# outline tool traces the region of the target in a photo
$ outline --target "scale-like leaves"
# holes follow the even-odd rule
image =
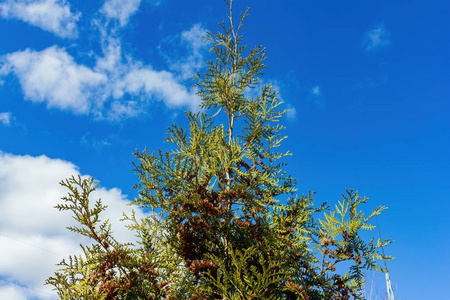
[[[259,45],[249,50],[243,43],[239,32],[248,13],[247,8],[235,26],[231,0],[228,4],[230,25],[221,24],[222,31],[216,34],[208,32],[205,40],[211,42],[211,52],[215,57],[207,62],[205,73],[193,76],[204,111],[196,113],[186,112],[188,125],[185,129],[176,124],[169,126],[166,141],[172,148],[167,151],[136,151],[134,169],[139,181],[134,187],[140,195],[131,203],[152,212],[147,218],[138,221],[134,214],[123,217],[138,241],[136,245],[123,244],[115,240],[107,220],[102,222],[100,216],[106,207],[101,200],[92,203],[88,196],[98,187],[92,180],[72,177],[61,183],[70,191],[57,208],[62,211],[70,211],[79,225],[68,229],[93,239],[93,246],[83,246],[84,256],[76,256],[61,264],[62,268],[46,282],[54,286],[62,299],[198,299],[351,299],[362,299],[363,270],[381,270],[376,260],[392,258],[379,253],[380,248],[389,244],[391,240],[363,242],[360,232],[375,228],[368,222],[386,208],[381,206],[366,216],[361,208],[367,201],[352,190],[346,192],[332,211],[326,203],[315,206],[313,192],[297,197],[296,180],[283,170],[285,163],[282,159],[291,154],[278,149],[286,136],[282,135],[283,125],[279,123],[286,112],[278,96],[278,91],[269,84],[261,84],[261,78],[264,74],[266,49]]]

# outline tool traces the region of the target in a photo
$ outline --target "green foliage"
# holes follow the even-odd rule
[[[284,275],[281,269],[280,262],[275,262],[269,258],[268,262],[263,259],[259,259],[256,257],[258,253],[254,247],[251,247],[242,251],[235,251],[231,248],[228,250],[231,258],[232,268],[228,268],[223,260],[216,256],[212,255],[208,255],[212,262],[217,265],[217,273],[213,275],[210,273],[207,274],[209,285],[202,288],[205,294],[215,293],[226,299],[235,300],[258,299],[279,299],[273,291],[283,281]]]
[[[69,189],[69,196],[61,198],[67,204],[60,204],[55,207],[61,211],[71,210],[74,218],[83,227],[67,227],[72,231],[83,235],[93,240],[94,244],[90,246],[81,246],[84,255],[69,257],[69,262],[63,261],[59,264],[61,267],[54,276],[47,279],[46,283],[54,286],[61,299],[161,299],[170,296],[171,286],[168,282],[177,282],[172,277],[178,278],[177,269],[180,262],[169,257],[156,227],[157,221],[152,215],[148,219],[136,220],[134,212],[130,217],[125,215],[123,220],[131,222],[127,227],[134,232],[139,240],[139,247],[134,247],[130,244],[122,244],[115,240],[112,234],[108,220],[100,223],[100,213],[106,209],[100,198],[91,209],[89,198],[91,193],[96,190],[97,186],[93,184],[93,179],[86,179],[72,177],[60,183]]]
[[[300,197],[296,196],[296,180],[283,171],[281,159],[289,154],[276,151],[285,137],[280,132],[285,128],[278,123],[286,112],[280,108],[282,103],[278,98],[278,92],[269,84],[261,85],[266,50],[260,46],[247,51],[238,32],[248,14],[248,9],[242,14],[238,26],[233,25],[232,0],[228,4],[230,26],[221,23],[223,31],[216,34],[208,33],[206,40],[212,41],[211,51],[216,57],[207,63],[207,73],[193,76],[205,112],[194,113],[186,112],[189,123],[188,130],[176,124],[169,128],[166,142],[172,144],[174,150],[149,153],[136,151],[135,155],[139,161],[134,164],[139,183],[135,186],[140,195],[132,204],[151,209],[152,213],[146,219],[136,220],[135,216],[124,216],[130,230],[134,231],[139,241],[137,245],[121,244],[113,238],[108,221],[101,223],[99,216],[106,207],[99,200],[90,208],[89,194],[96,189],[92,179],[71,178],[61,183],[69,189],[69,196],[64,198],[65,203],[57,206],[58,210],[69,210],[81,226],[68,229],[93,239],[94,243],[91,247],[82,246],[84,256],[70,257],[69,263],[61,262],[62,268],[46,282],[53,285],[62,299],[311,299],[362,299],[363,270],[380,270],[375,260],[384,258],[377,250],[382,246],[389,245],[390,241],[363,242],[360,235],[361,230],[371,230],[370,219],[386,208],[380,207],[367,217],[359,208],[367,199],[361,199],[354,190],[347,191],[333,212],[325,204],[315,207],[312,192]],[[221,116],[225,117],[225,124],[220,123]],[[318,217],[323,212],[324,220]]]

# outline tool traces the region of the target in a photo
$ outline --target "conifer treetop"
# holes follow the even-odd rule
[[[107,222],[98,226],[99,216],[106,207],[99,199],[92,209],[89,195],[96,187],[92,181],[72,178],[61,183],[69,189],[69,197],[62,198],[65,203],[56,207],[60,210],[71,211],[81,226],[71,229],[92,239],[95,245],[83,248],[84,255],[62,262],[60,270],[46,282],[53,285],[63,299],[161,299],[174,300],[225,299],[229,300],[296,299],[362,299],[362,287],[364,283],[363,270],[381,270],[376,260],[390,257],[379,254],[380,247],[390,244],[389,240],[364,242],[359,232],[374,229],[369,221],[386,207],[379,207],[367,217],[360,208],[368,199],[360,197],[356,191],[348,190],[333,211],[325,204],[314,206],[314,191],[300,196],[296,195],[296,180],[284,171],[282,158],[291,154],[276,151],[285,137],[280,133],[284,128],[279,122],[285,113],[277,91],[269,84],[261,84],[264,73],[265,48],[257,46],[249,50],[242,42],[240,31],[248,14],[248,7],[240,16],[239,23],[234,24],[231,1],[227,1],[229,26],[222,22],[218,34],[207,33],[205,40],[210,42],[214,58],[207,62],[206,73],[193,75],[204,112],[186,112],[189,124],[186,129],[175,123],[169,127],[166,141],[172,145],[172,151],[136,152],[137,163],[133,163],[139,182],[134,186],[139,192],[139,197],[131,204],[151,209],[152,213],[148,218],[137,220],[134,215],[123,217],[139,239],[138,245],[122,244],[114,238]],[[343,265],[344,274],[337,265]]]

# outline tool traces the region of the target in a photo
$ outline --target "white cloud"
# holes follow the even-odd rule
[[[0,75],[15,74],[19,79],[25,98],[34,102],[45,102],[47,107],[71,111],[77,114],[92,114],[98,118],[114,120],[135,116],[144,112],[148,106],[149,99],[161,100],[169,107],[187,106],[191,109],[195,110],[199,103],[199,99],[194,92],[181,84],[173,73],[164,70],[160,71],[155,70],[149,65],[145,65],[128,57],[124,62],[122,55],[120,41],[111,37],[106,39],[103,46],[104,55],[97,57],[95,67],[89,67],[76,63],[74,59],[65,49],[53,46],[42,51],[26,50],[13,53],[2,57],[3,66],[0,70]]]
[[[106,86],[105,90],[109,92],[112,99],[110,103],[110,108],[103,117],[110,119],[118,119],[137,115],[144,111],[148,101],[150,99],[163,101],[168,108],[173,108],[181,106],[186,106],[193,110],[197,109],[200,100],[193,90],[190,90],[181,84],[174,73],[163,70],[154,70],[151,65],[146,65],[129,57],[125,63],[122,60],[121,48],[120,41],[110,37],[106,41],[104,47],[104,56],[99,58],[94,69],[99,72],[107,74],[109,80]],[[123,99],[131,97],[131,100],[124,101]],[[104,113],[99,110],[99,114]]]
[[[51,32],[60,37],[76,37],[78,33],[76,23],[79,19],[82,13],[73,13],[71,12],[69,3],[65,0],[8,0],[0,4],[0,17],[7,18],[18,19],[47,31]]]
[[[127,93],[133,95],[145,94],[152,95],[156,95],[160,99],[164,99],[165,104],[170,107],[175,107],[187,104],[192,108],[195,109],[199,102],[197,96],[190,92],[183,86],[179,84],[172,73],[165,71],[156,71],[149,67],[133,66],[118,83],[115,92],[118,96],[123,93]]]
[[[203,37],[206,36],[206,29],[205,29],[199,24],[194,24],[190,29],[181,33],[181,39],[189,44],[194,51],[194,54],[197,54],[199,51],[199,49],[203,48],[205,44],[204,41]]]
[[[132,15],[136,13],[140,6],[141,0],[106,0],[100,11],[102,13],[109,19],[116,19],[120,22],[120,26],[124,26],[128,23],[129,19]]]
[[[0,285],[0,299],[6,299],[23,300],[27,300],[27,296],[25,292],[20,287],[9,284],[5,285]],[[2,284],[4,283],[3,281]]]
[[[12,114],[9,112],[4,112],[0,113],[0,123],[1,123],[6,126],[9,126],[11,122],[12,118]]]
[[[0,299],[26,299],[26,295],[32,293],[45,298],[46,294],[55,295],[50,286],[43,286],[45,279],[53,274],[57,268],[55,264],[70,255],[82,253],[78,243],[86,243],[86,239],[68,231],[66,227],[75,224],[69,212],[58,212],[53,206],[61,202],[60,198],[67,194],[67,190],[58,184],[62,179],[79,174],[78,168],[70,162],[57,159],[51,159],[45,156],[34,157],[30,156],[17,156],[0,152],[0,243],[2,247],[2,254],[0,258],[0,278],[44,292],[40,294],[32,290],[27,290],[11,284],[0,284]],[[134,235],[123,226],[124,222],[119,222],[124,211],[130,214],[132,208],[127,205],[128,201],[125,195],[117,188],[108,189],[101,187],[91,196],[94,202],[100,197],[104,204],[108,206],[102,218],[111,220],[113,231],[120,242],[130,242],[134,241]],[[141,211],[136,211],[138,218],[144,217]]]
[[[120,26],[125,26],[129,21],[130,17],[134,15],[139,9],[142,0],[106,0],[103,6],[101,7],[100,12],[108,19],[114,19],[118,21]],[[160,5],[160,1],[156,0],[152,0],[152,5],[156,6]]]
[[[163,40],[159,48],[163,48],[162,53],[169,65],[169,68],[177,72],[182,80],[185,80],[191,77],[204,64],[203,53],[208,49],[208,43],[204,43],[203,36],[206,36],[206,29],[201,26],[201,24],[195,24],[188,30],[184,31],[180,34],[175,36],[169,37]],[[167,45],[167,47],[163,46]]]
[[[181,36],[181,40],[189,46],[191,53],[188,57],[181,61],[176,64],[178,67],[182,77],[184,79],[190,78],[204,63],[202,52],[202,50],[206,50],[206,46],[202,37],[206,35],[206,29],[202,28],[199,24],[195,24],[190,30],[182,32]]]
[[[104,83],[107,79],[105,75],[94,71],[84,66],[77,64],[72,57],[64,49],[54,46],[39,52],[28,49],[3,56],[3,61],[9,71],[15,74],[19,79],[25,98],[34,102],[45,102],[49,108],[53,107],[64,110],[71,110],[75,113],[82,114],[88,113],[91,105],[90,101],[95,88]]]
[[[390,37],[390,32],[385,28],[384,24],[381,23],[375,28],[365,33],[363,39],[362,44],[363,48],[367,51],[372,51],[380,49],[386,47],[390,44],[389,35]]]

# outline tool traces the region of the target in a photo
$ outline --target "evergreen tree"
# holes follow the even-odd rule
[[[208,33],[206,40],[211,41],[214,58],[207,63],[207,73],[194,75],[203,111],[198,113],[186,112],[190,127],[186,130],[175,124],[169,128],[167,141],[173,145],[173,150],[166,152],[135,152],[138,161],[134,166],[140,182],[134,187],[139,190],[139,198],[132,203],[141,207],[150,208],[152,213],[147,219],[137,220],[134,215],[124,217],[140,239],[139,245],[122,244],[114,239],[107,222],[100,223],[99,214],[106,208],[99,199],[92,208],[88,196],[96,187],[92,181],[73,177],[62,182],[70,191],[63,204],[56,206],[60,210],[70,210],[83,227],[68,228],[95,240],[93,246],[82,246],[83,256],[70,257],[69,262],[63,261],[60,270],[46,282],[53,285],[62,299],[310,299],[362,299],[363,270],[380,270],[375,260],[382,258],[377,249],[391,241],[364,242],[360,237],[360,231],[374,228],[367,222],[385,208],[381,206],[366,217],[358,205],[365,203],[353,190],[347,191],[332,212],[326,205],[314,206],[312,193],[296,197],[296,180],[283,171],[281,159],[291,153],[276,152],[285,136],[280,134],[284,127],[278,123],[285,113],[277,91],[269,84],[260,84],[264,72],[265,49],[261,45],[247,51],[239,32],[248,13],[248,9],[240,16],[239,23],[235,25],[232,13],[232,0],[228,0],[229,26],[221,23],[222,31],[216,34]],[[344,267],[337,270],[339,263],[347,261]]]

